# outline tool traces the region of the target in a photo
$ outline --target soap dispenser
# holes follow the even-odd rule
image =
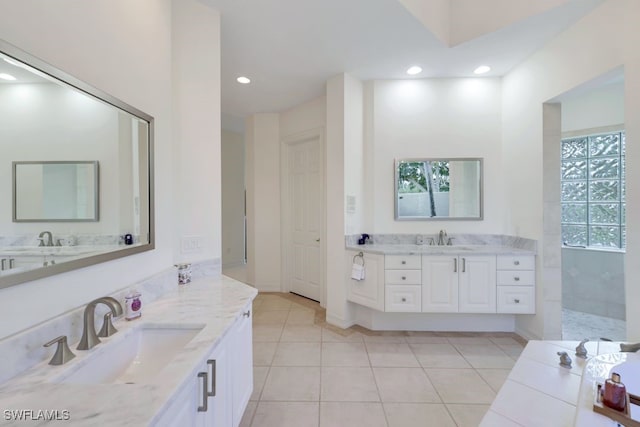
[[[626,406],[626,387],[621,381],[620,375],[615,372],[611,374],[611,378],[606,380],[604,386],[603,398],[602,400],[604,405],[618,411],[624,411]]]
[[[141,293],[134,289],[129,292],[125,297],[126,316],[125,314],[126,320],[133,320],[141,317],[142,312],[141,309],[142,305],[141,298]]]

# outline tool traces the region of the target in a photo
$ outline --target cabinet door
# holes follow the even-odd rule
[[[234,336],[229,336],[222,341],[216,348],[207,361],[205,369],[209,372],[209,385],[208,390],[210,394],[208,401],[207,420],[206,427],[227,427],[232,425],[232,393],[230,373],[229,341]]]
[[[458,312],[458,273],[459,269],[457,256],[423,256],[422,263],[422,312]]]
[[[466,313],[496,313],[496,256],[459,256],[459,312]]]
[[[252,347],[252,307],[250,303],[243,311],[239,318],[237,319],[230,336],[233,340],[231,364],[232,393],[233,401],[232,408],[233,414],[232,418],[234,427],[239,425],[253,390],[253,370]]]
[[[365,280],[355,280],[351,278],[352,263],[356,262],[360,264],[363,262],[362,258],[356,256],[359,252],[348,251],[346,264],[347,298],[348,300],[377,310],[384,311],[384,305],[385,301],[384,294],[384,256],[380,255],[364,253]]]
[[[198,406],[202,405],[203,399],[202,395],[203,387],[202,378],[197,377],[197,373],[193,373],[189,382],[169,400],[171,401],[163,412],[152,421],[151,425],[155,426],[170,427],[197,426],[204,426],[206,423],[206,413],[197,411]]]

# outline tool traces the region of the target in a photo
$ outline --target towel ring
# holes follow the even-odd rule
[[[356,264],[356,259],[359,258],[362,260],[362,264],[361,264],[364,268],[365,262],[363,252],[359,252],[358,254],[354,255],[353,259],[353,263]]]

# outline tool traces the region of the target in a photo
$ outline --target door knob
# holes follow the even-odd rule
[[[320,238],[318,238],[314,241],[319,242],[320,242]]]

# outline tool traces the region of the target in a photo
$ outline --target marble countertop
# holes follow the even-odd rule
[[[138,244],[129,246],[119,245],[84,245],[62,246],[9,246],[0,248],[0,256],[14,256],[18,257],[23,256],[50,256],[54,255],[61,256],[69,256],[91,254],[95,253],[110,252],[115,250],[138,246]]]
[[[346,245],[346,250],[363,251],[361,252],[389,255],[446,255],[453,254],[462,255],[485,254],[508,255],[535,255],[535,251],[500,245],[458,245],[446,246],[428,245],[406,244],[376,244],[354,245]]]
[[[142,319],[126,322],[123,317],[113,322],[119,332],[108,338],[100,338],[103,342],[87,352],[75,350],[76,342],[69,345],[77,357],[63,366],[51,366],[43,362],[0,386],[0,400],[3,410],[67,410],[72,424],[86,426],[150,425],[160,416],[172,397],[182,385],[186,384],[218,343],[227,333],[242,309],[255,298],[258,290],[224,276],[200,278],[167,294],[143,308]],[[177,327],[198,324],[205,326],[153,380],[146,384],[65,384],[54,382],[68,370],[86,363],[89,356],[103,350],[111,341],[115,341],[145,323],[156,325],[172,325]],[[44,421],[8,421],[4,415],[0,425],[39,425]]]
[[[588,353],[588,359],[582,359],[575,356],[575,351],[578,341],[530,341],[519,358],[482,421],[480,427],[548,426],[561,427],[614,427],[616,423],[604,416],[596,413],[591,409],[593,398],[593,378],[607,376],[608,371],[594,365],[598,358],[610,359],[609,355],[613,355],[615,360],[624,360],[628,357],[638,359],[637,355],[620,352],[619,342],[588,342],[586,346]],[[566,351],[573,361],[571,369],[559,366],[559,357],[556,352]]]

